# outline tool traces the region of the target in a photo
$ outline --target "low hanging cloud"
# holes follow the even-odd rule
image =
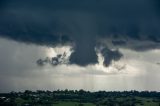
[[[105,48],[100,52],[102,52],[102,56],[103,55],[105,59],[104,64],[105,66],[109,66],[111,62],[112,61],[116,61],[120,59],[123,55],[117,50],[112,50],[114,51],[107,49],[109,48]]]
[[[26,89],[35,90],[39,89],[44,90],[69,89],[82,89],[94,91],[101,90],[107,90],[111,91],[116,90],[133,90],[131,89],[138,90],[155,90],[159,91],[160,85],[159,86],[160,70],[159,72],[160,65],[158,65],[160,61],[160,55],[160,51],[159,49],[144,51],[146,52],[141,52],[133,50],[127,48],[123,48],[117,49],[123,56],[119,61],[112,61],[108,67],[103,67],[104,57],[99,55],[100,54],[98,51],[98,64],[93,65],[89,65],[85,67],[82,67],[75,64],[69,65],[63,64],[52,67],[52,65],[47,65],[47,64],[42,67],[37,66],[36,60],[40,58],[45,61],[45,57],[49,57],[50,59],[53,57],[57,57],[58,54],[63,54],[66,50],[66,57],[70,56],[70,47],[61,47],[61,46],[53,48],[52,47],[40,46],[39,45],[22,43],[11,40],[4,39],[0,38],[0,80],[0,92],[21,91]],[[115,51],[116,49],[110,49],[111,51]],[[105,44],[100,44],[103,45]],[[105,47],[107,46],[102,46]],[[97,53],[97,48],[96,51]]]
[[[66,53],[64,52],[63,54],[59,54],[55,57],[50,58],[48,57],[44,58],[46,59],[39,59],[37,60],[37,64],[40,66],[42,66],[46,64],[50,64],[54,66],[61,64],[66,64],[69,62],[66,62],[65,56],[66,58]]]
[[[98,59],[95,49],[97,45],[98,39],[112,39],[111,43],[106,45],[106,46],[102,53],[105,58],[105,65],[108,66],[113,60],[116,61],[120,59],[122,55],[118,50],[112,51],[109,45],[112,44],[120,48],[127,47],[134,50],[142,50],[137,47],[132,47],[127,45],[132,45],[130,41],[134,40],[137,42],[135,43],[149,41],[154,43],[157,45],[160,43],[160,18],[159,9],[160,5],[158,0],[130,0],[132,1],[124,0],[106,0],[77,0],[79,1],[71,0],[58,0],[50,1],[52,0],[38,1],[12,0],[1,0],[0,5],[0,37],[11,39],[19,42],[30,43],[52,47],[54,47],[59,44],[65,45],[72,44],[74,51],[71,55],[69,60],[71,64],[76,64],[81,66],[85,66],[91,64],[95,64],[98,62],[97,57]],[[144,50],[149,50],[157,48],[160,46],[151,46],[147,44],[141,48]],[[54,57],[55,64],[59,64],[59,57]],[[49,60],[42,59],[37,62],[39,63],[44,63]]]
[[[113,50],[109,48],[104,44],[100,44],[102,43],[98,44],[96,47],[96,51],[98,55],[98,52],[102,57],[103,59],[104,57],[103,65],[107,67],[113,62],[111,61],[116,61],[120,60],[123,56],[123,54],[117,49]]]

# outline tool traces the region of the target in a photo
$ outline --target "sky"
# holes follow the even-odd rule
[[[45,2],[42,0],[1,0],[0,3],[0,87],[1,85],[0,92],[21,91],[28,89],[29,90],[46,90],[69,89],[75,90],[77,89],[81,89],[93,91],[104,90],[108,91],[139,90],[151,90],[160,91],[160,86],[158,83],[160,80],[160,23],[160,2],[157,0],[80,0],[45,0]]]

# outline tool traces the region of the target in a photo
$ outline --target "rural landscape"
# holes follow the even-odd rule
[[[81,90],[69,90],[65,89],[67,90],[48,91],[46,91],[38,90],[34,92],[29,90],[27,90],[23,92],[19,92],[1,93],[0,96],[0,106],[160,106],[160,92],[156,92],[142,91],[141,92],[135,91],[122,91],[124,92],[113,91],[107,92],[103,91],[93,92]]]

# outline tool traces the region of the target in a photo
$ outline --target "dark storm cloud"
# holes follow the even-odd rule
[[[150,40],[150,41],[158,43],[160,42],[160,30],[159,5],[157,0],[109,0],[44,0],[46,1],[38,0],[1,0],[0,5],[0,36],[6,38],[13,39],[17,41],[36,44],[40,45],[53,46],[59,43],[65,44],[66,43],[71,42],[75,44],[74,47],[75,50],[70,59],[71,63],[74,63],[79,65],[83,65],[93,64],[97,62],[97,56],[94,49],[97,44],[95,39],[104,38],[108,38],[112,36],[114,40],[119,38],[128,39],[135,39],[138,41]],[[115,45],[124,45],[126,42],[117,42],[113,41],[112,43]],[[108,50],[110,54],[118,54],[120,53]],[[106,58],[106,63],[109,64],[112,59]],[[113,58],[113,60],[118,60],[119,58],[115,59],[111,56],[110,58]]]
[[[115,45],[126,45],[126,42],[122,40],[114,40],[112,41],[113,45],[117,46]]]
[[[118,49],[114,50],[112,50],[104,45],[105,44],[98,44],[96,47],[98,52],[101,53],[104,58],[103,66],[104,65],[105,66],[109,66],[110,65],[112,61],[116,61],[120,59],[122,56],[123,58],[123,55]]]
[[[107,48],[105,48],[100,52],[102,52],[102,56],[103,55],[105,59],[103,64],[106,66],[109,66],[112,60],[116,61],[120,59],[123,55],[117,50],[113,50],[113,51]]]

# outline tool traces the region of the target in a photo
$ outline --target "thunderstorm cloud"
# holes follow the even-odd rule
[[[0,87],[1,85],[0,91],[8,91],[12,90],[35,89],[42,88],[46,85],[46,89],[59,88],[64,88],[77,89],[81,88],[89,90],[101,90],[99,89],[116,90],[118,89],[123,90],[135,89],[142,90],[159,90],[160,86],[155,83],[159,83],[160,53],[160,4],[159,0],[0,0]],[[73,86],[70,86],[69,82],[73,83]]]
[[[130,40],[137,40],[137,42],[146,41],[150,41],[156,43],[160,43],[160,29],[159,8],[159,4],[158,0],[136,0],[132,1],[124,0],[118,1],[120,0],[76,0],[78,1],[72,0],[45,0],[45,2],[40,0],[31,1],[31,0],[26,1],[24,0],[1,0],[0,17],[0,36],[6,38],[12,39],[20,42],[31,43],[40,45],[44,45],[52,47],[56,46],[58,44],[67,45],[65,44],[71,43],[74,49],[74,51],[70,58],[70,63],[77,64],[83,66],[90,64],[94,64],[98,62],[96,53],[95,48],[99,39],[107,38],[112,40],[113,45],[126,45],[126,42],[130,42]],[[152,48],[152,46],[148,45],[148,46],[140,47],[147,50]],[[113,56],[112,56],[106,61],[108,65],[109,64]],[[140,48],[136,47],[135,46],[135,50]],[[108,45],[105,47],[110,51],[107,47]],[[157,46],[153,46],[154,49]],[[114,60],[119,60],[118,59],[113,59]],[[105,52],[110,53],[111,52]]]

